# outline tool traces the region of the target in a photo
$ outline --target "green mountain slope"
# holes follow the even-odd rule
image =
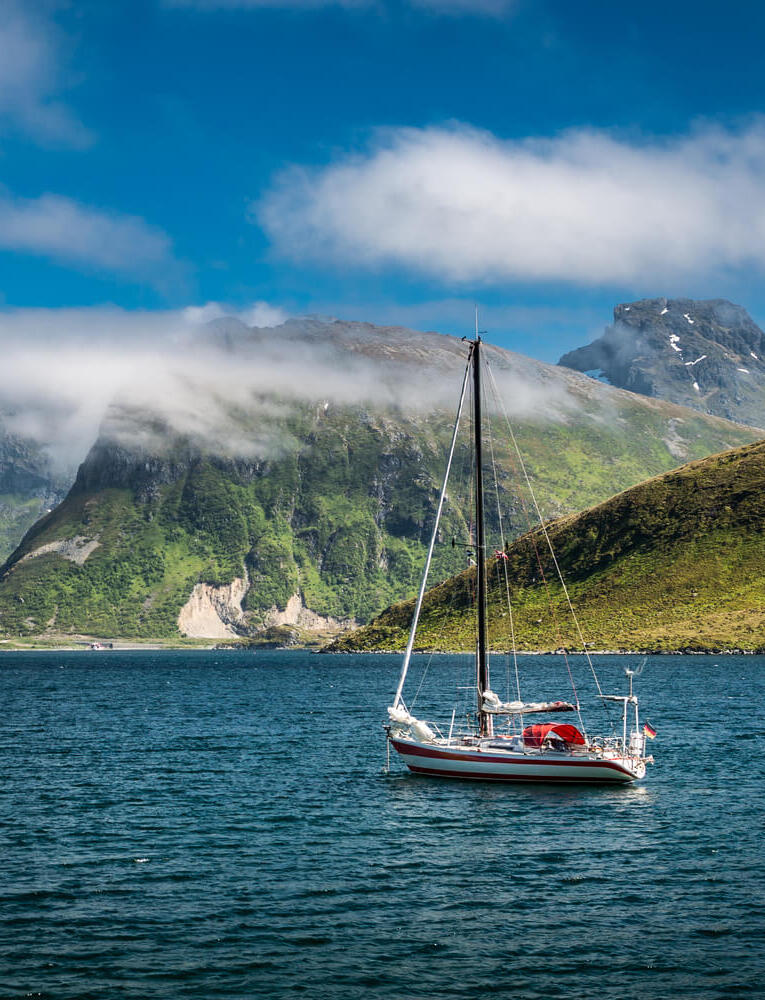
[[[178,635],[177,616],[197,583],[221,590],[238,578],[249,582],[241,620],[230,607],[229,625],[243,632],[266,625],[269,609],[284,609],[294,593],[316,614],[339,619],[364,618],[412,588],[427,518],[434,505],[434,484],[442,458],[441,426],[414,425],[400,417],[395,426],[395,452],[389,451],[393,435],[384,418],[340,410],[313,427],[307,414],[292,417],[288,426],[295,444],[287,453],[267,461],[227,460],[189,450],[181,462],[182,442],[175,442],[173,463],[155,460],[148,476],[140,458],[126,454],[119,470],[112,463],[119,450],[103,443],[89,458],[65,502],[27,535],[0,583],[0,625],[8,633],[39,632],[47,626],[61,631],[144,637]],[[80,553],[95,542],[83,561]]]
[[[596,649],[629,649],[674,651],[765,650],[765,441],[701,460],[649,480],[590,509],[546,525],[587,644]],[[541,528],[516,540],[506,551],[517,649],[582,648]],[[417,648],[473,649],[475,628],[473,604],[475,569],[446,581],[426,594]],[[404,647],[413,608],[410,602],[393,606],[366,627],[340,638],[333,649],[395,649]],[[490,639],[493,649],[508,649],[511,644],[506,592],[497,560],[490,560]]]
[[[38,442],[21,438],[6,431],[0,414],[0,561],[6,560],[25,533],[39,517],[62,500],[71,481],[65,483],[65,477],[54,473],[47,458]]]
[[[414,592],[433,520],[453,414],[437,402],[421,400],[411,410],[377,397],[375,404],[289,397],[282,392],[215,402],[226,418],[220,439],[255,442],[247,455],[179,431],[166,417],[116,406],[64,502],[32,528],[0,572],[0,638],[83,634],[111,638],[227,637],[288,625],[301,634],[330,632],[371,619],[389,604]],[[545,516],[555,516],[600,499],[677,464],[679,456],[695,457],[756,439],[757,431],[710,416],[601,385],[575,373],[493,349],[493,367],[535,395],[515,424]],[[351,324],[312,323],[312,346],[330,343],[338,366],[360,357],[371,382],[402,382],[413,374],[423,386],[436,382],[455,394],[464,362],[464,345],[454,338]],[[496,424],[493,431],[507,535],[514,538],[524,530],[525,521],[511,485],[513,458]],[[464,566],[464,548],[441,545],[434,569],[443,578]],[[469,510],[458,503],[450,508],[443,537],[466,540]],[[245,364],[254,363],[246,350],[249,337],[260,351],[259,331],[242,330],[235,345]],[[455,460],[459,469],[469,462],[464,446]],[[208,403],[200,390],[199,410]]]

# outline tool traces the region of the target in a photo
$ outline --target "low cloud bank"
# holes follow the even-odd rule
[[[371,149],[317,169],[293,167],[280,174],[267,194],[252,207],[252,217],[266,230],[278,252],[289,258],[334,266],[401,267],[450,283],[499,284],[511,281],[561,281],[586,285],[661,281],[743,270],[761,271],[765,265],[765,121],[738,131],[710,128],[665,140],[635,141],[588,129],[573,130],[556,137],[505,141],[466,126],[381,131]]]
[[[150,417],[156,416],[178,433],[189,435],[205,448],[224,454],[253,457],[267,455],[275,446],[274,426],[282,426],[293,402],[338,405],[394,406],[408,412],[422,414],[440,406],[452,411],[465,352],[448,338],[416,343],[412,354],[405,355],[407,339],[400,331],[381,336],[369,325],[327,324],[311,319],[287,321],[282,310],[260,301],[234,317],[216,302],[175,312],[132,313],[117,309],[29,310],[0,312],[0,349],[3,359],[3,378],[0,387],[0,430],[44,444],[59,471],[71,471],[84,457],[102,428],[125,444],[151,450],[161,446],[162,436]],[[561,387],[534,376],[539,364],[529,361],[523,371],[498,370],[515,414],[554,415],[570,406]],[[430,363],[444,370],[444,378],[434,378]]]

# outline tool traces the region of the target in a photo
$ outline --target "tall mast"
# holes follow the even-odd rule
[[[477,669],[477,690],[479,713],[479,735],[491,735],[491,720],[489,715],[482,710],[483,694],[490,687],[487,651],[485,537],[482,462],[481,407],[480,348],[482,342],[477,329],[477,311],[476,313],[476,338],[472,345],[471,357],[473,368],[473,411],[476,487],[475,491],[476,505],[477,614],[478,618]]]

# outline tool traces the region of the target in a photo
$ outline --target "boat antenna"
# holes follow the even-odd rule
[[[647,661],[647,657],[644,657],[636,669],[625,668],[625,674],[629,680],[629,698],[633,698],[633,678],[641,675],[645,667]]]
[[[635,676],[640,676],[645,668],[647,661],[647,657],[644,656],[641,661],[639,665],[635,669],[625,668],[625,673],[628,677]]]
[[[478,639],[477,648],[477,690],[479,714],[479,735],[491,735],[491,719],[489,714],[483,711],[483,695],[490,687],[489,668],[487,654],[486,575],[485,558],[486,554],[485,537],[482,460],[480,350],[482,342],[478,329],[478,311],[476,306],[476,338],[471,344],[470,358],[473,369],[473,413],[475,468],[476,481],[475,485],[477,598]]]

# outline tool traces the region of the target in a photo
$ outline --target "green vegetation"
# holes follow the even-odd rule
[[[546,528],[590,648],[672,651],[765,650],[765,441],[693,463],[643,483],[589,510],[549,523]],[[513,626],[518,650],[582,649],[541,527],[516,540],[507,550]],[[417,648],[463,650],[475,648],[474,600],[475,569],[446,581],[426,593]],[[413,609],[412,601],[393,606],[364,628],[340,638],[331,649],[399,649],[404,647]],[[511,617],[507,606],[503,561],[491,559],[489,570],[490,645],[497,650],[511,646]]]
[[[177,635],[177,615],[197,582],[220,586],[245,575],[251,584],[245,599],[246,627],[259,628],[271,607],[284,608],[291,595],[300,592],[305,604],[320,615],[364,620],[413,587],[423,546],[421,538],[402,537],[402,503],[421,526],[433,501],[440,448],[431,447],[434,468],[426,465],[414,435],[419,431],[402,420],[397,429],[403,440],[391,462],[396,501],[389,510],[380,497],[390,445],[383,420],[347,410],[318,421],[308,412],[295,413],[288,431],[291,442],[302,438],[300,446],[255,467],[199,455],[174,482],[140,493],[126,488],[74,493],[26,536],[0,583],[0,635],[27,636],[48,632],[151,639]],[[39,551],[69,538],[99,543],[80,566],[59,551]]]
[[[145,640],[178,639],[178,614],[198,582],[218,587],[242,577],[248,582],[239,632],[255,635],[269,625],[269,613],[299,593],[303,606],[326,618],[366,622],[391,603],[414,594],[433,521],[451,418],[441,412],[418,418],[397,412],[302,406],[269,419],[259,415],[252,434],[263,431],[271,442],[269,457],[244,461],[196,453],[188,441],[168,440],[167,457],[153,459],[149,480],[144,459],[136,457],[134,475],[113,475],[114,487],[97,489],[80,482],[63,503],[31,529],[0,575],[0,639],[78,635]],[[530,469],[546,517],[601,499],[651,473],[663,471],[676,461],[661,439],[681,435],[686,448],[696,455],[753,438],[752,430],[627,394],[617,394],[607,411],[595,405],[563,422],[527,421],[518,426],[521,450],[534,456]],[[446,513],[433,571],[443,579],[465,566],[470,505],[467,493],[456,492]],[[514,455],[500,440],[499,422],[492,430],[506,535],[515,538],[526,527],[526,516],[513,484]],[[470,455],[461,445],[454,462],[463,483]],[[89,542],[98,542],[82,562],[70,557]],[[449,643],[460,644],[459,627],[449,624]],[[542,642],[542,634],[522,633],[527,644]],[[529,616],[536,597],[529,591]]]

